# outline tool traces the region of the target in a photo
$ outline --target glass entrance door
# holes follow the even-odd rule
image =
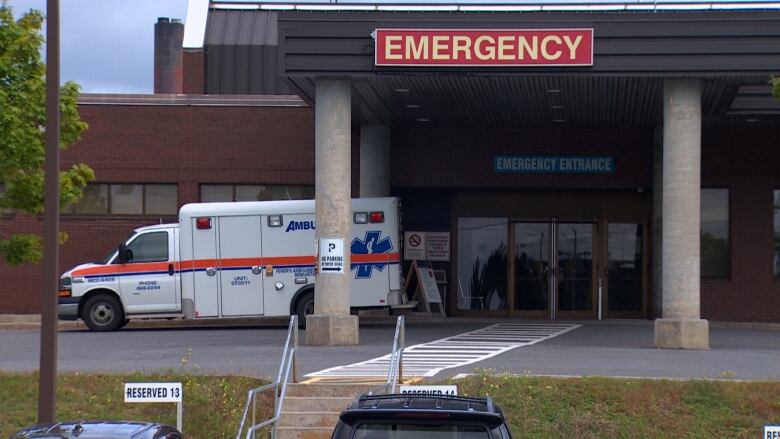
[[[594,307],[594,223],[561,223],[552,221],[529,223],[519,222],[514,224],[512,269],[514,293],[514,313],[528,316],[556,318],[587,318],[592,316]]]
[[[557,308],[556,317],[561,313],[561,317],[573,318],[580,317],[591,317],[593,308],[594,272],[593,256],[594,234],[594,223],[559,223],[555,225],[557,229],[556,240],[556,254],[558,259],[556,273],[557,287],[555,292]]]
[[[552,273],[551,256],[551,223],[516,223],[514,229],[514,285],[515,309],[535,314],[540,317],[549,315],[550,306],[550,278]]]

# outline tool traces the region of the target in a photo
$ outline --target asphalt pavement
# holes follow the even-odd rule
[[[578,328],[532,345],[518,347],[467,366],[442,370],[434,379],[442,379],[460,373],[472,373],[477,369],[492,369],[499,372],[523,374],[576,376],[589,375],[636,377],[701,378],[780,380],[780,331],[769,329],[748,329],[736,327],[711,327],[711,350],[705,351],[660,350],[653,346],[653,322],[641,320],[591,322],[565,322],[581,324]],[[64,371],[134,371],[187,370],[211,374],[239,374],[268,377],[276,375],[287,328],[281,325],[264,327],[130,328],[111,333],[95,333],[80,329],[61,331],[59,339],[59,370]],[[301,344],[298,366],[301,375],[333,367],[369,360],[389,353],[394,330],[393,323],[387,322],[360,325],[360,346],[344,347],[310,347],[305,345],[305,331],[301,331]],[[28,329],[0,330],[0,369],[8,371],[34,370],[38,367],[39,331]],[[459,318],[429,322],[407,322],[406,345],[410,346],[480,329],[499,322],[544,324],[540,321],[466,319]]]

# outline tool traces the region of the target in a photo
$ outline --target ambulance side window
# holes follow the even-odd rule
[[[168,261],[168,232],[153,232],[140,235],[126,246],[132,253],[132,259],[128,261],[129,263],[152,262],[159,262]]]

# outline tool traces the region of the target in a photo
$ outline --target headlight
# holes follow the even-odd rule
[[[72,283],[71,277],[68,276],[60,279],[59,286],[58,297],[71,297]]]
[[[68,277],[61,278],[59,282],[59,289],[62,290],[70,290],[72,287],[72,280],[70,276],[66,276]]]

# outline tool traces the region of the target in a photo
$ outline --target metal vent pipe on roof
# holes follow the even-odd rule
[[[171,19],[164,17],[160,17],[155,25],[154,60],[154,94],[181,94],[183,90],[183,54],[182,47],[184,27],[180,19]]]

